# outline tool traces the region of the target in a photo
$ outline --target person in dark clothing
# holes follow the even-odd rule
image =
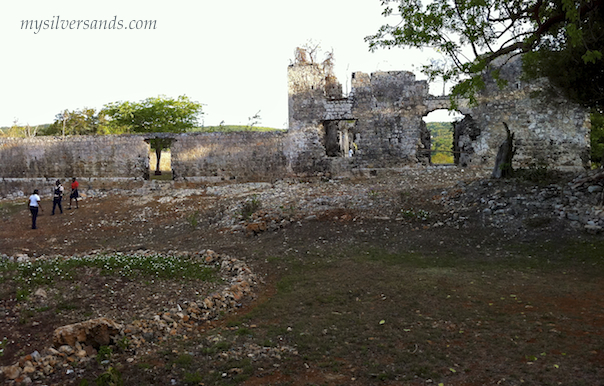
[[[79,208],[78,203],[79,191],[78,193],[79,184],[75,177],[74,176],[72,182],[71,187],[71,191],[69,203],[69,208],[67,209],[71,209],[71,204],[73,202],[71,201],[75,199],[76,207],[76,209]]]
[[[32,229],[37,229],[36,222],[38,214],[39,209],[43,211],[42,207],[41,206],[41,200],[39,195],[39,191],[36,189],[29,198],[29,206],[32,217]]]
[[[59,207],[61,215],[63,213],[62,204],[62,198],[64,190],[63,186],[61,184],[60,180],[56,180],[56,186],[54,190],[53,201],[52,215],[56,214],[55,213],[55,209],[58,205],[58,209]]]

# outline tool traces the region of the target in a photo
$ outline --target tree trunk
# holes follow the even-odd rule
[[[158,146],[157,146],[155,150],[156,156],[156,169],[154,174],[157,175],[161,175],[160,164],[161,154],[162,148]]]
[[[511,177],[513,173],[512,162],[513,157],[517,149],[513,146],[514,134],[510,132],[508,125],[504,121],[503,124],[506,130],[507,136],[503,143],[501,144],[497,154],[495,164],[492,175],[492,178],[500,179],[501,178],[507,178]]]

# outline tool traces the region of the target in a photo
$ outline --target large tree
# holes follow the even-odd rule
[[[180,96],[176,99],[163,96],[148,98],[140,102],[116,102],[105,105],[101,113],[108,119],[108,125],[112,131],[119,131],[137,133],[165,132],[174,133],[182,133],[197,127],[199,117],[202,113],[202,104],[192,101],[187,96]],[[155,151],[157,158],[156,174],[161,174],[159,166],[161,157],[161,151],[170,146],[171,140],[167,138],[157,138],[148,140]]]
[[[384,7],[383,15],[389,17],[398,16],[396,25],[383,25],[375,35],[366,37],[370,49],[399,47],[434,48],[445,56],[446,62],[433,61],[422,68],[431,79],[439,78],[456,83],[452,90],[452,95],[473,98],[478,90],[484,85],[481,75],[487,69],[497,70],[492,67],[495,59],[523,53],[525,68],[531,76],[546,76],[569,96],[582,104],[600,109],[604,106],[604,0],[381,0]]]

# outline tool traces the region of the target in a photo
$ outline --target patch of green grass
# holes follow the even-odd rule
[[[590,350],[597,353],[604,345],[604,338],[591,336],[597,330],[589,324],[589,318],[575,312],[574,306],[561,310],[560,305],[600,292],[599,277],[590,272],[593,265],[602,262],[603,241],[578,241],[563,247],[557,242],[538,244],[509,244],[494,257],[483,258],[483,249],[468,255],[449,253],[441,255],[420,251],[393,252],[383,249],[351,249],[334,256],[305,256],[304,261],[294,256],[284,256],[279,261],[281,275],[275,296],[247,314],[245,322],[259,326],[245,339],[270,348],[285,345],[297,348],[301,361],[334,373],[345,371],[340,363],[353,364],[358,384],[371,384],[378,381],[451,383],[462,374],[473,375],[479,367],[484,385],[510,375],[501,369],[508,368],[517,378],[536,384],[555,383],[561,373],[553,373],[555,366],[585,369]],[[590,334],[583,347],[577,346],[572,334],[560,333],[564,329]],[[539,358],[532,366],[517,365],[527,355]],[[549,262],[553,251],[558,251],[557,263]],[[551,354],[572,351],[575,356]],[[579,256],[586,264],[576,264]],[[593,312],[602,308],[594,303]],[[547,367],[552,373],[542,373]],[[565,276],[567,270],[574,275]]]
[[[252,197],[245,200],[241,205],[241,209],[240,214],[243,220],[248,220],[261,206],[261,202],[257,195],[253,195]]]
[[[4,217],[11,216],[14,214],[19,212],[25,208],[25,207],[22,203],[16,202],[3,202],[5,203],[0,203],[0,214]]]
[[[182,368],[189,368],[191,365],[193,361],[193,356],[189,354],[180,354],[174,361],[175,364]]]
[[[241,336],[249,336],[253,335],[253,333],[251,329],[243,327],[236,330],[236,335]]]
[[[124,385],[121,374],[118,370],[112,367],[109,367],[106,372],[100,375],[95,381],[97,386],[122,386]]]
[[[31,295],[31,290],[28,288],[18,288],[16,291],[16,300],[19,301],[24,301],[28,300],[30,293]]]
[[[199,211],[195,211],[195,212],[187,216],[187,221],[192,228],[194,229],[196,228],[198,224],[199,216],[200,212]]]
[[[79,305],[68,300],[62,300],[57,304],[56,309],[59,314],[62,311],[68,311],[75,310],[79,308]]]
[[[404,218],[409,219],[415,219],[424,221],[427,220],[430,216],[430,212],[427,211],[422,209],[415,210],[411,209],[401,209],[401,214]]]
[[[97,362],[101,363],[102,362],[107,360],[111,360],[111,358],[113,354],[113,349],[109,346],[101,346],[98,350],[96,358]]]
[[[58,281],[72,281],[77,275],[77,270],[88,267],[100,269],[102,275],[142,279],[146,278],[157,279],[199,280],[208,281],[217,280],[217,268],[208,266],[201,262],[190,258],[179,256],[169,256],[156,254],[150,255],[143,255],[115,253],[80,257],[73,257],[69,259],[60,258],[31,261],[19,264],[4,261],[0,261],[0,274],[3,281],[13,280],[16,284],[15,293],[17,300],[22,301],[27,300],[33,289],[43,286],[49,286]]]
[[[204,379],[202,375],[201,375],[199,371],[197,371],[193,373],[187,372],[184,374],[183,381],[185,384],[194,385],[199,385],[203,383]]]

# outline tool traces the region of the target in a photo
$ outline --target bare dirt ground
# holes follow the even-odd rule
[[[155,183],[148,190],[128,192],[91,192],[80,202],[79,209],[67,210],[65,201],[63,214],[51,215],[52,203],[45,198],[37,230],[32,230],[26,202],[5,202],[0,209],[0,253],[6,258],[28,260],[60,255],[66,257],[108,252],[173,253],[193,254],[209,249],[245,260],[260,279],[254,295],[243,300],[236,315],[241,317],[274,296],[277,282],[286,274],[268,260],[281,256],[301,254],[333,255],[350,248],[379,249],[394,253],[419,251],[428,255],[448,254],[481,261],[495,261],[506,256],[511,242],[516,249],[546,243],[552,251],[564,248],[570,242],[601,243],[601,234],[592,235],[549,213],[508,213],[509,221],[487,221],[479,196],[502,191],[508,182],[488,184],[483,175],[451,169],[433,170],[425,172],[400,172],[381,177],[332,181],[320,179],[225,185],[206,187]],[[52,345],[52,333],[57,327],[101,316],[123,321],[164,310],[215,290],[216,284],[167,282],[154,286],[135,281],[102,276],[92,269],[74,281],[65,283],[37,304],[32,299],[26,308],[5,286],[0,294],[0,340],[4,336],[10,341],[0,359],[0,366],[12,365],[23,356]],[[257,370],[245,380],[237,382],[225,374],[220,382],[245,383],[251,385],[274,384],[308,385],[313,384],[408,384],[391,378],[344,380],[338,375],[345,371],[326,371],[320,367],[310,369],[303,359],[283,372]],[[602,287],[596,285],[586,297],[559,305],[571,310],[581,301],[581,318],[592,320],[597,329],[604,325]],[[34,384],[76,384],[90,371],[98,376],[98,369],[87,370],[83,368],[78,379],[66,378],[65,373],[58,371],[41,380],[33,380]],[[232,317],[225,316],[196,330],[202,335],[215,328],[225,328]],[[592,366],[604,366],[604,345],[592,356]],[[468,186],[482,186],[483,190],[461,201],[454,201],[469,191]],[[173,384],[204,384],[202,380],[169,378]],[[430,384],[437,377],[425,375],[422,380],[408,381],[414,384]],[[123,369],[127,384],[152,384],[150,380],[133,381]],[[151,367],[166,373],[166,364],[158,359]],[[364,357],[359,354],[358,363],[351,363],[351,368],[360,367]],[[123,356],[123,366],[128,366],[132,353]],[[24,379],[10,380],[4,377],[6,384],[16,384]],[[523,192],[528,195],[534,185],[528,184]],[[53,293],[72,294],[53,298]],[[460,381],[452,384],[482,384]]]

